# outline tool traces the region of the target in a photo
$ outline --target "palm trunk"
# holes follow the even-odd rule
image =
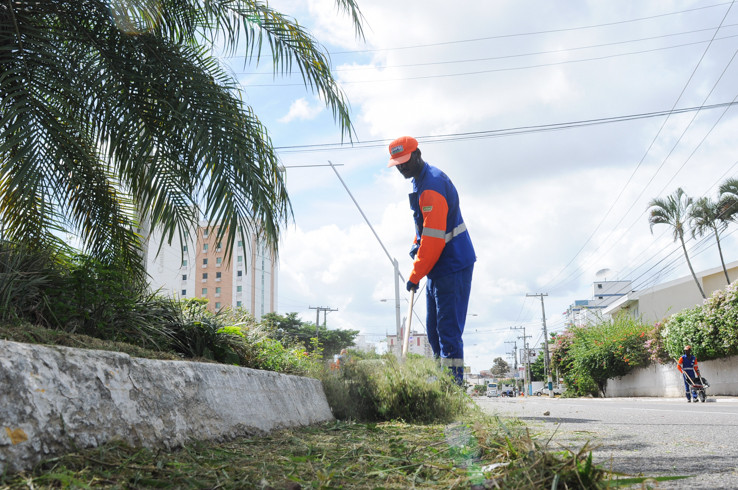
[[[727,270],[725,264],[721,248],[717,227],[715,227],[714,230],[715,235],[719,253],[722,267],[726,278],[726,279],[728,286],[731,282],[729,278]]]
[[[690,271],[699,290],[703,298],[706,299],[706,296],[698,279],[693,269],[690,261],[688,255],[684,241],[682,233],[679,233],[679,237],[685,256]]]

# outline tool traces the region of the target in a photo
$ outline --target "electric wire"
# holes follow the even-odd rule
[[[641,167],[643,163],[661,134],[670,117],[670,115],[665,118],[645,152],[616,198],[610,206],[605,214],[578,252],[562,270],[551,280],[547,284],[543,289],[551,289],[550,286],[558,277],[577,257],[596,234],[621,198],[624,192],[633,180],[634,176]],[[711,40],[701,56],[683,87],[672,108],[675,109],[694,77],[698,69],[712,45]],[[732,1],[725,13],[720,24],[713,34],[713,40],[716,36],[728,15],[733,5],[734,1]],[[663,166],[663,162],[659,169]]]
[[[563,54],[569,52],[608,47],[626,44],[637,43],[693,34],[709,31],[713,31],[716,27],[710,27],[660,35],[595,44],[548,50],[479,58],[461,59],[415,63],[384,65],[380,64],[340,67],[333,69],[333,73],[354,73],[364,71],[384,69],[411,68],[467,63],[475,63],[554,54]],[[263,71],[259,72],[233,72],[238,75],[249,76],[274,76],[273,71]],[[669,49],[694,45],[708,41],[694,41],[694,42],[663,47],[660,49]],[[723,28],[738,26],[738,24],[725,24]],[[226,60],[230,57],[222,57]]]
[[[651,53],[667,50],[692,46],[700,44],[708,43],[708,48],[714,42],[738,37],[738,35],[731,35],[718,38],[713,38],[709,41],[700,41],[664,47],[599,56],[574,60],[568,60],[515,67],[508,67],[452,73],[413,76],[364,80],[341,80],[338,85],[370,84],[393,82],[405,82],[419,80],[462,77],[542,68],[557,66],[591,62],[614,58]],[[262,87],[304,87],[304,83],[300,82],[291,83],[247,84],[249,88]],[[234,74],[246,74],[237,72]]]
[[[449,133],[438,135],[427,135],[415,137],[419,144],[430,144],[446,142],[453,142],[511,136],[516,135],[565,130],[584,127],[661,117],[668,117],[679,114],[723,108],[738,105],[738,101],[733,101],[706,105],[624,115],[536,125],[522,126],[489,130]],[[332,151],[383,148],[390,143],[391,139],[374,139],[350,143],[322,143],[303,145],[286,145],[273,147],[277,152],[285,154],[290,153],[307,153],[319,151]]]

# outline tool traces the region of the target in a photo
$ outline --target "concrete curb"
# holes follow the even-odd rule
[[[308,425],[334,419],[319,380],[227,365],[177,361],[162,361],[134,358],[122,353],[25,344],[0,340],[0,473],[28,469],[40,460],[61,454],[73,447],[81,448],[94,447],[113,440],[121,440],[134,446],[171,448],[180,446],[190,440],[221,440],[245,435],[262,434],[278,428]]]

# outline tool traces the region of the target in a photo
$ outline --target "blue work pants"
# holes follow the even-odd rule
[[[684,368],[683,371],[684,379],[683,379],[685,387],[686,396],[689,400],[691,391],[691,396],[695,401],[697,398],[697,393],[693,389],[686,377],[688,376],[694,382],[696,379],[696,374],[694,368]]]
[[[450,369],[459,385],[463,385],[464,360],[462,335],[464,330],[470,293],[473,268],[473,264],[466,268],[435,279],[428,279],[426,289],[427,320],[426,325],[429,342],[433,351],[434,357],[440,359],[441,365]]]

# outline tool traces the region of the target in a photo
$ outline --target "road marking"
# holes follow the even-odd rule
[[[673,412],[678,411],[683,412],[683,410],[676,408],[671,410],[661,409],[642,408],[634,407],[621,407],[622,409],[627,410],[647,411],[668,412]],[[706,411],[704,412],[699,412],[703,415],[721,414],[726,415],[738,415],[738,413],[734,412],[722,412]]]

